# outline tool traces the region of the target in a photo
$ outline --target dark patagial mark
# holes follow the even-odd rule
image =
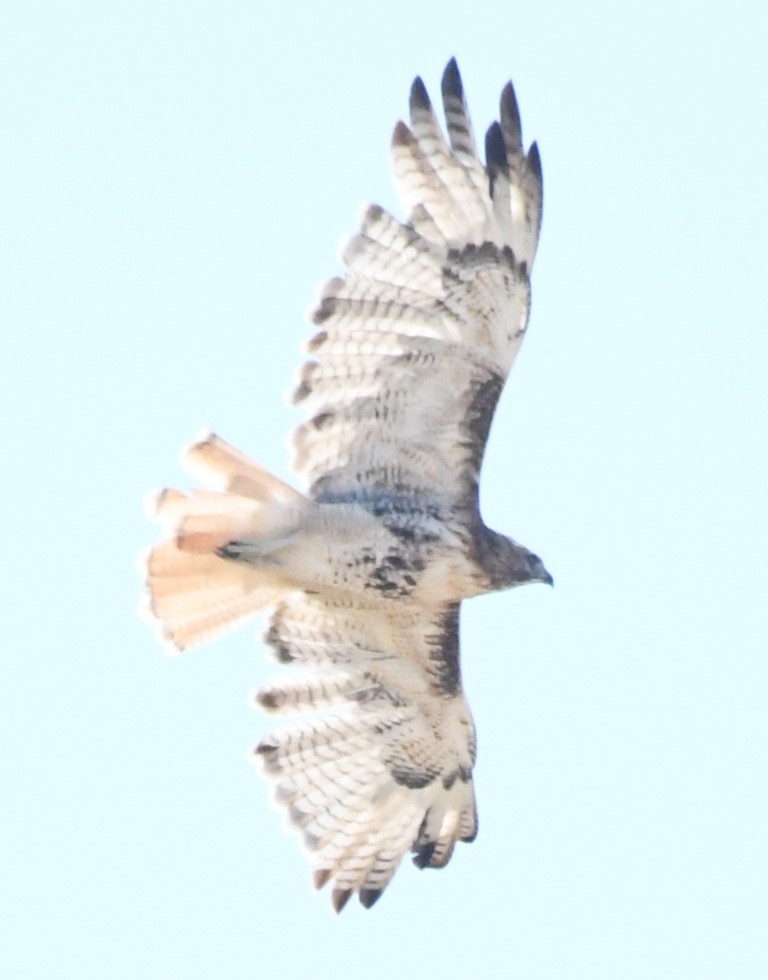
[[[380,519],[383,526],[405,546],[418,546],[432,544],[439,540],[439,536],[434,532],[425,529],[425,518],[429,521],[443,521],[444,517],[439,508],[424,501],[417,500],[411,495],[386,492],[360,502],[376,517]],[[411,553],[408,562],[413,571],[423,571],[424,562]]]
[[[504,380],[499,374],[493,374],[475,387],[468,407],[464,424],[470,456],[471,471],[475,479],[473,489],[477,501],[477,485],[476,478],[479,473],[496,407],[504,385]]]
[[[461,689],[459,639],[459,619],[460,603],[454,603],[447,607],[446,611],[438,622],[436,631],[428,635],[427,639],[434,676],[442,694],[449,696],[456,696]]]

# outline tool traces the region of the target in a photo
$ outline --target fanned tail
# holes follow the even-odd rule
[[[154,498],[153,516],[168,530],[169,536],[149,552],[146,564],[147,612],[159,622],[164,637],[174,648],[183,649],[208,641],[275,602],[292,586],[277,565],[270,565],[267,556],[298,530],[309,503],[307,499],[213,434],[190,447],[183,460],[190,469],[219,486],[217,490],[193,490],[188,494],[166,489]],[[232,542],[246,542],[265,559],[263,566],[234,559],[225,551]]]

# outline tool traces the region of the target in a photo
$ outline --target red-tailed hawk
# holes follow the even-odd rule
[[[441,79],[447,142],[419,77],[410,92],[410,125],[396,124],[392,145],[394,177],[407,217],[405,224],[373,205],[343,252],[347,275],[327,283],[313,317],[317,327],[294,399],[308,411],[294,438],[294,467],[307,489],[296,491],[212,434],[190,448],[185,462],[216,490],[165,491],[157,497],[155,515],[169,533],[148,555],[148,604],[166,639],[179,650],[209,640],[265,607],[274,607],[266,638],[280,662],[298,669],[262,687],[257,700],[267,711],[305,715],[262,740],[256,751],[309,849],[317,887],[332,881],[334,907],[339,911],[354,892],[367,908],[379,898],[407,850],[418,867],[444,867],[458,841],[472,841],[478,831],[472,773],[475,757],[474,725],[462,691],[459,661],[459,608],[464,598],[533,581],[552,583],[539,557],[484,525],[478,510],[478,477],[495,406],[525,332],[529,314],[530,274],[542,218],[542,176],[537,146],[524,152],[518,108],[511,83],[501,92],[500,117],[486,132],[485,166],[478,157],[457,64],[452,59]]]

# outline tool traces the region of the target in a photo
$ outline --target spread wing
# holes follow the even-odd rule
[[[524,152],[517,104],[511,83],[502,90],[500,120],[491,124],[486,137],[486,165],[478,158],[457,65],[452,59],[443,75],[442,90],[448,140],[444,137],[421,79],[415,79],[410,96],[410,128],[401,122],[395,129],[392,148],[395,183],[409,218],[404,225],[376,205],[366,209],[360,229],[343,251],[347,274],[326,284],[313,320],[321,328],[308,345],[313,358],[305,364],[294,400],[306,404],[310,417],[294,434],[295,467],[317,500],[359,498],[395,490],[454,507],[476,505],[479,471],[495,406],[527,327],[530,296],[529,274],[538,241],[542,204],[542,179],[537,145]]]
[[[377,900],[405,853],[412,849],[414,864],[441,868],[449,859],[457,840],[472,841],[478,828],[471,775],[476,747],[472,720],[460,689],[458,665],[458,604],[427,610],[406,606],[390,611],[296,592],[276,609],[266,638],[281,662],[303,666],[304,672],[279,678],[258,692],[259,703],[269,711],[311,712],[311,718],[265,738],[257,748],[267,772],[277,780],[277,799],[287,807],[292,822],[301,829],[311,857],[317,887],[333,881],[333,904],[338,912],[355,891],[367,908]]]

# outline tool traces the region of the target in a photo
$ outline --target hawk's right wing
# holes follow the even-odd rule
[[[431,610],[396,603],[389,609],[295,592],[276,608],[266,639],[281,662],[299,665],[304,672],[279,678],[259,691],[258,702],[269,711],[309,713],[309,717],[262,740],[257,749],[267,772],[277,780],[276,795],[302,833],[310,852],[316,886],[333,881],[333,905],[339,911],[355,891],[366,908],[374,903],[394,874],[403,855],[410,850],[418,867],[441,867],[448,862],[456,842],[474,840],[477,824],[471,773],[475,756],[474,726],[460,687],[458,659],[458,604]]]
[[[446,142],[420,78],[414,82],[410,97],[411,127],[398,123],[392,140],[395,182],[409,217],[405,225],[375,205],[366,210],[361,228],[345,248],[346,277],[329,281],[313,318],[320,329],[309,345],[312,359],[305,365],[295,399],[306,406],[311,417],[295,432],[295,466],[317,500],[370,499],[382,493],[411,496],[451,508],[475,506],[481,462],[495,406],[527,327],[530,296],[529,276],[541,223],[542,183],[538,149],[523,150],[519,113],[511,83],[502,91],[500,119],[487,130],[485,166],[478,158],[457,65],[452,60],[444,72],[442,90],[448,137]]]

